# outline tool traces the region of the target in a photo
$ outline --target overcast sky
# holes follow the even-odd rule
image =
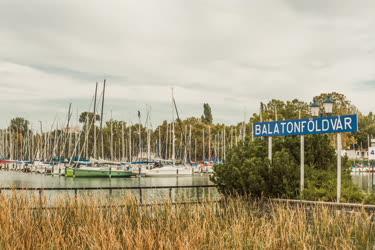
[[[108,83],[107,93],[106,118],[112,109],[114,118],[136,122],[138,109],[145,113],[146,105],[152,106],[151,118],[154,124],[171,117],[170,97],[172,85],[175,90],[175,96],[181,117],[201,115],[203,102],[208,102],[212,108],[215,122],[235,123],[242,120],[245,112],[248,116],[257,110],[260,102],[276,98],[285,100],[295,98],[310,102],[312,97],[322,92],[337,91],[344,93],[364,112],[375,111],[375,0],[347,1],[343,0],[235,1],[154,0],[114,1],[67,1],[0,0],[0,124],[2,128],[14,116],[24,116],[35,124],[39,120],[52,122],[56,115],[60,121],[64,121],[68,106],[72,101],[75,112],[89,108],[96,81],[102,82],[105,77]]]

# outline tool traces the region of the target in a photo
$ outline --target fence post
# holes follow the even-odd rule
[[[143,203],[142,193],[142,189],[140,186],[139,190],[139,194],[140,198],[139,196],[141,206]]]
[[[42,207],[42,189],[39,189],[39,202],[41,209]]]
[[[75,199],[77,199],[78,193],[77,187],[76,189],[75,187],[74,192]]]
[[[169,188],[169,197],[171,204],[173,202],[172,197],[172,188]]]

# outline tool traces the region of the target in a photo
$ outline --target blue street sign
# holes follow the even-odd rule
[[[358,117],[355,113],[354,115],[350,115],[336,116],[313,118],[307,119],[291,120],[264,122],[255,123],[253,131],[255,136],[282,136],[297,135],[320,134],[336,133],[351,132],[358,132],[359,128],[358,123]]]

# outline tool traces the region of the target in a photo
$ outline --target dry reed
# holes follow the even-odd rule
[[[53,208],[43,209],[47,204],[46,200],[19,194],[15,192],[10,195],[0,194],[0,249],[311,249],[368,249],[373,248],[375,240],[373,216],[363,211],[354,213],[340,212],[324,207],[318,207],[310,210],[267,202],[251,202],[238,198],[218,203],[208,203],[184,205],[174,205],[169,203],[151,206],[138,206],[135,198],[130,196],[113,199],[109,203],[108,199],[93,197],[85,197],[71,200],[63,197],[54,202]]]

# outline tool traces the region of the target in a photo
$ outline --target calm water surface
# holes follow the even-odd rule
[[[0,171],[0,186],[3,187],[107,187],[114,186],[112,187],[145,186],[172,186],[195,185],[203,185],[214,184],[210,181],[208,176],[177,177],[155,177],[133,178],[111,178],[113,179],[105,178],[70,178],[55,176],[49,176],[32,173],[26,173],[7,171]]]
[[[207,175],[186,177],[154,177],[132,178],[70,178],[55,176],[49,176],[33,173],[27,173],[8,171],[0,171],[0,187],[12,187],[37,188],[66,187],[71,188],[78,187],[122,187],[155,186],[182,186],[205,185],[213,184]],[[205,188],[198,191],[195,189],[176,189],[172,190],[172,200],[177,201],[196,200],[198,195],[201,198],[214,198],[218,196],[216,188]],[[142,197],[143,201],[151,202],[169,199],[169,190],[156,189],[158,190],[142,190]],[[70,196],[74,195],[74,191],[44,191],[44,195],[51,199],[62,194]],[[118,196],[130,193],[139,198],[139,190],[113,190],[111,196]],[[91,194],[100,195],[109,195],[109,191],[79,191],[79,195]],[[27,192],[36,196],[37,192]]]
[[[112,187],[126,187],[149,186],[170,186],[205,185],[214,184],[210,181],[208,176],[177,177],[157,177],[135,178],[115,178],[111,179],[105,178],[69,178],[54,176],[48,176],[32,173],[26,173],[7,171],[0,171],[0,187],[45,187]],[[372,186],[375,184],[375,174],[367,173],[356,173],[352,175],[353,182],[365,191],[371,191]]]

